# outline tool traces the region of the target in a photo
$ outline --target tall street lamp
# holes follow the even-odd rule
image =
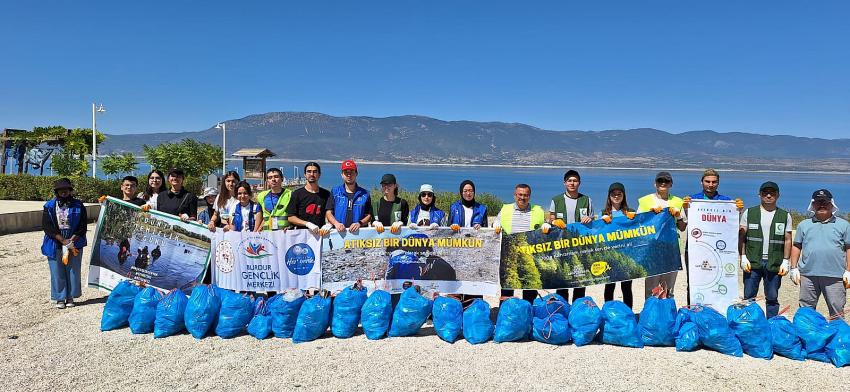
[[[97,141],[96,132],[96,113],[104,113],[105,109],[102,102],[99,107],[94,103],[92,103],[92,140],[93,144],[92,155],[92,177],[96,179],[96,172],[97,150],[97,146],[96,139]]]
[[[222,160],[223,158],[222,167],[222,176],[226,175],[226,124],[223,122],[217,124],[215,128],[222,130]]]

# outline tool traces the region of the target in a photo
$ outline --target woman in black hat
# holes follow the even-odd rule
[[[609,186],[608,193],[605,206],[602,211],[602,218],[606,223],[610,223],[611,218],[621,216],[628,216],[631,220],[634,216],[634,210],[628,207],[624,185],[616,181]],[[623,302],[631,308],[633,304],[632,280],[620,281],[623,298]],[[606,283],[604,290],[604,298],[605,302],[613,300],[616,283]]]
[[[55,197],[47,201],[44,206],[42,221],[44,236],[41,248],[42,254],[47,257],[51,276],[51,298],[55,303],[56,308],[61,309],[74,306],[74,298],[81,297],[81,270],[82,248],[87,245],[86,236],[87,213],[83,203],[72,196],[73,186],[69,179],[63,178],[54,182],[54,189]]]

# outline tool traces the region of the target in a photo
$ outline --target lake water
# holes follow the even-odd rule
[[[459,183],[467,178],[475,182],[477,192],[492,193],[507,201],[512,201],[513,189],[517,183],[528,183],[532,189],[532,202],[547,208],[552,197],[564,191],[563,175],[567,168],[529,168],[507,167],[390,165],[386,164],[359,164],[359,185],[368,188],[379,187],[380,177],[387,172],[395,174],[402,189],[418,191],[420,184],[428,183],[434,186],[435,190],[457,192]],[[839,207],[850,208],[850,175],[843,174],[721,171],[720,192],[733,198],[740,197],[748,207],[758,203],[758,188],[764,181],[775,181],[780,187],[779,207],[801,211],[807,208],[811,195],[816,189],[827,188],[832,192]],[[621,182],[626,186],[628,203],[635,208],[640,196],[654,192],[654,177],[658,170],[634,169],[594,169],[579,169],[582,179],[580,190],[594,200],[597,212],[603,207],[608,187],[612,182]],[[685,170],[671,170],[674,182],[672,191],[675,195],[682,196],[700,192],[701,171]],[[330,188],[341,182],[338,163],[323,163],[323,176],[320,181],[323,187]],[[280,167],[286,177],[294,176],[294,165],[300,175],[305,162],[291,162],[269,161],[269,165]],[[228,167],[241,173],[241,162],[228,160]],[[146,174],[150,168],[147,164],[141,162],[136,174]]]

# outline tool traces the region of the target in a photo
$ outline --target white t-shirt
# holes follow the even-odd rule
[[[150,205],[151,209],[156,210],[157,210],[157,203],[158,193],[155,193],[151,195],[151,197],[146,202],[147,205]],[[145,192],[141,192],[136,196],[143,199],[144,199],[145,194],[143,193]]]
[[[231,198],[227,200],[224,207],[224,211],[234,211],[233,209],[236,204],[239,204],[239,202],[235,197],[231,197]],[[219,211],[218,203],[219,201],[219,196],[221,195],[217,195],[213,203],[213,208],[214,210]]]
[[[426,211],[421,209],[420,210],[415,222],[420,225],[424,220],[429,220],[430,223],[430,220],[430,211]],[[436,222],[431,222],[431,223],[435,223]]]
[[[759,206],[761,215],[760,226],[762,229],[763,259],[768,258],[768,253],[769,241],[772,233],[775,232],[784,234],[786,232],[792,232],[792,219],[789,213],[786,212],[785,220],[779,219],[775,227],[770,227],[776,212],[776,210],[770,211],[765,210],[762,206]],[[740,226],[745,230],[749,229],[747,210],[744,210],[740,219]],[[757,229],[758,228],[755,223],[752,229]],[[763,228],[769,228],[766,230]]]
[[[557,216],[556,214],[556,219],[562,219],[567,224],[576,222],[575,217],[575,213],[577,206],[577,199],[569,198],[565,192],[562,196],[563,196],[565,202],[565,206],[566,216]],[[586,211],[580,211],[580,217],[593,216],[593,211],[592,202],[588,199],[588,207]],[[555,203],[553,199],[550,203],[548,212],[555,214]]]
[[[468,227],[472,226],[471,224],[473,212],[473,209],[470,207],[462,206],[464,213],[464,227]]]

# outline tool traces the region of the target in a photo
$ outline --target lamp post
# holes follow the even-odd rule
[[[92,154],[92,177],[96,179],[96,163],[97,159],[96,126],[96,113],[101,113],[106,112],[102,102],[99,107],[94,103],[92,103],[92,141],[93,145]]]
[[[223,122],[217,124],[215,128],[222,130],[222,160],[223,158],[222,167],[222,176],[226,175],[226,124]]]

